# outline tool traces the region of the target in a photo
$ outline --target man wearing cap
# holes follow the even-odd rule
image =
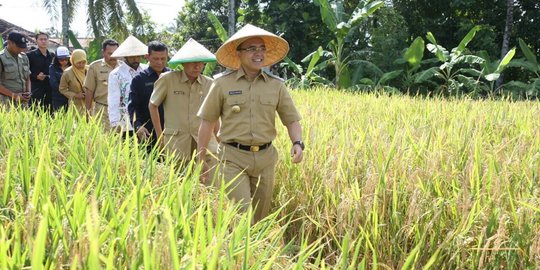
[[[18,102],[28,102],[31,93],[30,70],[28,58],[24,52],[27,47],[27,40],[24,35],[13,30],[8,36],[7,41],[7,47],[0,51],[0,104],[9,104],[12,100]]]
[[[140,64],[141,59],[147,52],[147,46],[133,36],[130,36],[113,52],[112,57],[117,58],[123,57],[124,61],[109,74],[108,87],[108,111],[111,128],[121,133],[125,137],[133,133],[133,129],[130,123],[127,108],[131,82],[134,77],[148,66],[144,64]]]
[[[55,54],[48,51],[48,44],[49,38],[48,33],[40,32],[35,35],[36,42],[39,47],[26,53],[29,59],[31,75],[30,74],[32,92],[31,101],[32,103],[40,106],[50,111],[52,102],[51,95],[52,97],[52,90],[49,83],[49,67],[51,64]]]
[[[155,83],[153,92],[150,99],[149,109],[153,125],[160,142],[165,148],[168,151],[175,154],[179,159],[180,163],[184,163],[190,160],[193,154],[197,149],[197,143],[198,131],[200,124],[200,120],[196,115],[212,84],[212,79],[201,74],[204,68],[206,62],[215,62],[216,58],[210,51],[193,39],[189,39],[184,45],[173,57],[169,63],[172,64],[182,64],[183,70],[164,73]],[[158,108],[162,103],[165,117],[164,130],[162,128]],[[213,135],[210,147],[212,153],[216,153],[217,149],[217,143]]]
[[[111,57],[113,53],[119,46],[118,42],[112,39],[106,39],[102,44],[102,52],[103,58],[95,61],[90,64],[89,69],[84,82],[85,100],[85,106],[88,113],[94,116],[101,116],[102,123],[105,130],[109,131],[109,122],[107,110],[107,103],[108,83],[109,73],[118,66],[118,62],[116,58]]]
[[[240,203],[244,211],[251,205],[254,209],[254,223],[268,215],[273,191],[275,171],[278,154],[272,143],[276,136],[275,117],[276,112],[287,129],[290,137],[292,162],[297,163],[302,160],[303,154],[302,130],[299,122],[300,116],[285,85],[281,79],[264,71],[262,68],[276,63],[285,57],[289,48],[287,41],[263,29],[247,24],[222,45],[215,54],[220,65],[233,69],[215,80],[198,113],[202,120],[199,132],[199,158],[204,166],[204,158],[212,132],[212,127],[216,121],[221,120],[221,126],[218,134],[221,141],[218,152],[221,164],[218,169],[225,182],[229,198]]]
[[[161,74],[170,70],[166,67],[168,58],[168,49],[166,45],[158,41],[153,41],[148,44],[148,53],[146,56],[149,64],[148,68],[144,70],[132,80],[129,98],[128,110],[130,118],[137,136],[141,142],[147,143],[147,151],[150,152],[157,141],[157,136],[154,130],[148,107],[149,101],[154,88],[154,84]],[[161,124],[162,126],[164,122],[163,109],[161,105],[159,109]]]

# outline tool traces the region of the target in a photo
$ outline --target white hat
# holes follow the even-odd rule
[[[259,37],[265,42],[266,51],[263,66],[270,66],[282,60],[287,54],[289,50],[289,45],[286,40],[276,35],[258,27],[248,24],[247,24],[226,41],[216,52],[217,61],[224,66],[235,70],[240,68],[240,60],[237,54],[237,48],[241,43],[250,38]]]
[[[113,53],[113,54],[110,56],[115,58],[122,57],[137,56],[146,55],[148,52],[148,48],[145,44],[140,41],[135,37],[130,35]]]
[[[172,58],[169,62],[169,64],[177,64],[193,62],[215,62],[217,57],[202,45],[193,39],[191,37],[180,49]]]
[[[56,57],[59,58],[68,58],[70,55],[70,53],[67,47],[63,46],[61,46],[56,49]]]

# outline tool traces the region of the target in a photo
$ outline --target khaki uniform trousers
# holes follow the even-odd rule
[[[101,116],[101,124],[105,131],[109,131],[110,129],[110,125],[108,113],[108,107],[105,105],[98,103],[94,103],[94,107],[93,116],[97,117],[100,116]]]
[[[241,211],[247,211],[250,204],[254,210],[254,215],[253,222],[257,222],[267,216],[270,210],[275,178],[275,168],[278,157],[277,151],[272,144],[267,148],[258,152],[245,151],[226,144],[219,144],[218,154],[220,158],[220,165],[218,168],[218,175],[225,185],[229,199],[240,203]]]

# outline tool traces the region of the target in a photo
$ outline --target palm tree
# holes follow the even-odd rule
[[[137,34],[143,34],[143,17],[136,4],[135,0],[123,0],[119,1],[113,0],[88,0],[87,8],[89,27],[96,38],[100,39],[106,36],[111,38],[122,39],[129,34],[128,25],[133,25],[132,33]],[[68,36],[69,26],[73,21],[75,15],[75,11],[82,1],[80,0],[43,0],[43,6],[49,13],[53,15],[53,19],[58,19],[58,1],[61,1],[62,35],[64,45],[68,46]],[[124,10],[128,11],[126,17]]]

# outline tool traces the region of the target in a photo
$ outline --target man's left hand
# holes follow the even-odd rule
[[[303,157],[303,151],[300,145],[296,144],[293,144],[291,151],[292,162],[294,163],[298,163],[302,161]]]

